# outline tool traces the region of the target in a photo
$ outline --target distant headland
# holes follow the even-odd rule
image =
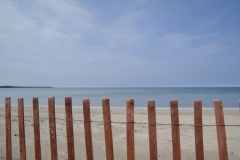
[[[47,86],[12,86],[6,85],[4,86],[0,86],[0,88],[51,88],[53,87]]]

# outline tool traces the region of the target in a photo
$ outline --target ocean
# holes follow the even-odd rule
[[[0,105],[4,107],[5,101],[5,97],[11,97],[11,102],[12,106],[17,106],[17,98],[24,98],[24,105],[31,106],[33,97],[39,97],[39,106],[47,106],[48,102],[48,97],[53,96],[55,97],[55,106],[65,106],[64,98],[68,96],[72,97],[72,106],[77,107],[82,106],[82,99],[90,99],[90,103],[91,107],[101,107],[102,103],[102,98],[109,98],[111,107],[126,107],[126,100],[130,98],[134,98],[135,107],[147,108],[147,100],[154,100],[157,108],[170,108],[170,100],[176,99],[178,100],[179,108],[193,108],[193,100],[202,100],[203,108],[213,108],[213,99],[221,99],[223,103],[223,108],[238,108],[238,100],[240,100],[240,87],[77,87],[75,88],[0,88]]]

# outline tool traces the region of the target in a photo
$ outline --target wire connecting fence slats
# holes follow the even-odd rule
[[[172,131],[172,142],[173,160],[181,160],[180,133],[180,126],[190,126],[194,127],[195,139],[195,146],[196,160],[204,160],[203,131],[203,126],[216,126],[218,143],[219,160],[228,160],[228,154],[226,134],[225,126],[236,126],[240,127],[240,125],[225,125],[222,102],[221,100],[214,100],[214,108],[216,121],[216,125],[210,124],[202,124],[202,100],[194,100],[194,124],[179,124],[178,100],[171,100],[170,104],[171,124],[164,124],[156,123],[156,109],[154,100],[149,100],[147,105],[148,109],[148,123],[138,122],[134,122],[134,99],[128,99],[126,102],[126,122],[111,122],[110,100],[105,97],[102,101],[103,121],[92,121],[90,111],[90,99],[83,99],[83,114],[84,120],[77,120],[84,122],[86,153],[87,160],[93,160],[93,145],[92,138],[91,123],[95,122],[104,124],[105,143],[106,153],[106,160],[114,160],[112,129],[111,123],[117,123],[126,124],[126,134],[127,160],[135,160],[134,131],[134,124],[148,125],[149,131],[149,151],[151,160],[157,160],[159,156],[157,146],[157,125],[171,125]],[[59,118],[57,119],[66,120],[66,126],[68,158],[70,160],[75,160],[74,145],[74,140],[73,121],[78,121],[73,119],[72,112],[72,97],[65,97],[65,111],[66,117],[65,119]],[[51,156],[51,160],[58,160],[56,128],[55,105],[55,97],[48,97],[48,111],[49,127],[50,138]],[[11,97],[5,97],[5,120],[6,150],[6,157],[0,157],[8,160],[13,159],[12,154],[11,122],[11,111]],[[35,160],[41,160],[41,153],[39,111],[38,97],[33,97],[33,126],[34,132],[35,154]],[[18,98],[18,112],[18,116],[19,134],[20,160],[26,160],[25,128],[24,121],[24,102],[23,98]],[[240,110],[240,101],[238,101],[239,105]]]

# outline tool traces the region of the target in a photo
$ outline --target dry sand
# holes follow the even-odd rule
[[[144,160],[149,159],[149,151],[148,126],[144,124],[135,124],[135,159],[140,160]],[[172,158],[172,150],[171,125],[166,126],[157,126],[157,133],[158,151],[159,159],[167,160]],[[58,158],[61,160],[67,159],[66,129],[65,120],[65,108],[61,107],[56,107],[56,117],[61,119],[56,119],[57,131],[57,136]],[[181,155],[183,160],[195,159],[195,149],[194,128],[191,126],[180,126]],[[116,160],[126,160],[126,124],[113,123],[112,126],[113,135],[114,155]],[[204,136],[204,152],[206,160],[219,160],[216,131],[216,126],[206,126],[203,128]],[[99,160],[106,159],[105,152],[105,144],[103,123],[99,122],[93,122],[92,125],[93,150],[94,154],[94,159]],[[240,127],[227,126],[226,128],[228,151],[230,160],[240,160]],[[50,150],[49,129],[47,116],[48,114],[46,107],[40,107],[40,119],[42,159],[50,159]],[[86,154],[83,122],[78,121],[74,121],[75,159],[86,159]],[[35,159],[34,157],[33,124],[32,117],[25,117],[26,146],[27,152],[27,159]],[[17,117],[12,117],[12,137],[13,159],[19,159],[19,148],[18,125],[18,121]],[[240,117],[238,109],[224,109],[225,120],[225,124],[240,124]],[[0,157],[5,157],[5,116],[0,116]],[[179,109],[180,119],[180,123],[187,124],[193,124],[193,109]],[[126,112],[125,108],[111,108],[112,121],[122,122],[126,122]],[[166,123],[170,124],[170,109],[157,109],[157,123]],[[203,124],[215,124],[214,109],[203,109]],[[147,109],[135,109],[135,122],[148,122],[147,113]],[[103,120],[101,108],[91,109],[91,118],[95,121],[101,121]],[[73,108],[73,118],[76,120],[83,120],[82,108]],[[32,107],[25,107],[25,116],[32,116]],[[12,116],[17,116],[17,107],[12,107]],[[0,109],[0,115],[5,115],[5,113],[3,105]]]

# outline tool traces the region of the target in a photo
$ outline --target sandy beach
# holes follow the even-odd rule
[[[79,120],[83,120],[82,107],[73,109],[74,127],[75,155],[75,159],[86,159],[86,155],[84,131],[84,126],[82,121],[76,121]],[[66,135],[65,108],[63,107],[56,107],[57,144],[58,150],[58,158],[62,160],[67,160],[67,150]],[[146,124],[135,124],[135,159],[142,160],[149,159],[149,150],[148,127]],[[172,147],[171,126],[167,125],[165,126],[157,126],[157,133],[158,151],[159,159],[169,160],[172,159]],[[115,159],[126,160],[126,124],[116,123],[112,123],[114,154]],[[195,159],[195,149],[194,128],[191,126],[180,126],[181,155],[182,159]],[[205,159],[213,160],[218,159],[218,151],[216,131],[216,126],[203,126],[204,138],[204,149]],[[102,122],[92,122],[92,131],[93,145],[94,159],[106,159],[105,152],[104,130]],[[42,159],[50,159],[50,150],[49,129],[47,116],[48,116],[47,107],[39,107],[40,115],[41,143]],[[240,127],[228,126],[226,128],[228,151],[230,160],[240,160]],[[34,141],[32,113],[32,107],[25,107],[25,123],[27,159],[35,159],[34,154]],[[12,154],[14,159],[19,159],[19,148],[18,123],[17,114],[17,107],[12,107],[12,146],[13,152]],[[5,157],[5,116],[1,116],[5,114],[4,106],[0,106],[0,111],[0,125],[0,157]],[[224,109],[225,124],[240,124],[240,117],[238,109]],[[180,123],[185,124],[194,124],[193,109],[179,109],[179,114]],[[111,108],[111,117],[113,122],[126,122],[126,112],[125,108]],[[170,124],[170,110],[168,109],[157,109],[156,111],[157,123]],[[203,109],[203,124],[215,124],[214,109]],[[147,109],[135,108],[135,122],[148,122]],[[101,108],[93,108],[91,111],[91,119],[94,121],[101,121],[103,120]]]

